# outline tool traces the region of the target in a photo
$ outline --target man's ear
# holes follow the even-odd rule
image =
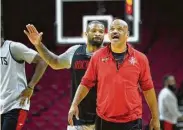
[[[130,33],[128,30],[127,35],[129,38]]]

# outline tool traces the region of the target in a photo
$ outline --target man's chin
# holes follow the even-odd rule
[[[97,47],[97,48],[101,47],[102,44],[92,44],[93,47]]]
[[[102,42],[100,41],[95,41],[91,42],[91,45],[94,46],[100,47],[102,44]]]
[[[97,48],[101,47],[102,44],[90,44],[94,47],[98,47]]]

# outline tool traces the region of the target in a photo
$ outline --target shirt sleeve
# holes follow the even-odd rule
[[[10,46],[10,50],[12,54],[13,58],[14,58],[18,61],[25,61],[30,64],[38,53],[32,49],[29,48],[23,44],[18,42],[11,42]]]
[[[96,59],[98,59],[96,55],[94,54],[91,58],[87,69],[84,76],[83,77],[81,81],[81,85],[83,85],[87,87],[89,89],[90,89],[96,85],[97,79],[97,64],[98,60]]]
[[[165,106],[171,114],[177,117],[177,119],[183,115],[181,113],[178,109],[178,104],[176,100],[170,96],[169,95],[165,97],[167,98],[164,99],[164,104]]]
[[[67,69],[71,68],[72,61],[75,51],[82,45],[77,45],[70,47],[66,52],[60,55],[59,56],[59,60],[58,60],[60,65],[64,67],[62,68],[67,68]]]
[[[142,60],[141,69],[140,75],[139,82],[140,85],[142,90],[145,91],[152,89],[154,87],[151,75],[149,64],[149,62],[146,56],[144,55],[142,56],[144,56]]]

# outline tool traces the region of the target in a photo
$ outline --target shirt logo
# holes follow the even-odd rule
[[[105,57],[107,58],[102,58],[102,62],[104,62],[104,63],[108,61],[109,59],[109,57]]]
[[[23,124],[21,123],[18,125],[23,126]]]
[[[8,62],[7,57],[0,57],[1,63],[0,64],[3,65],[8,65]]]
[[[74,69],[78,70],[79,69],[86,70],[88,66],[89,62],[88,60],[77,60],[79,61],[75,61],[74,65]]]
[[[134,65],[138,62],[137,61],[135,57],[130,57],[129,61],[130,63],[130,64]]]

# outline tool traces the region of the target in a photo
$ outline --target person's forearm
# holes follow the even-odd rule
[[[73,100],[72,105],[79,105],[81,101],[85,98],[89,91],[89,90],[86,86],[82,85],[79,85],[78,89],[77,90]]]
[[[35,86],[39,81],[43,75],[47,67],[47,64],[42,60],[41,60],[37,63],[34,74],[31,79],[31,80],[28,84],[29,87],[34,88]]]
[[[158,106],[155,92],[154,88],[151,89],[146,91],[143,91],[144,95],[145,98],[151,112],[152,118],[157,119],[159,118]]]
[[[53,53],[46,48],[41,42],[40,44],[39,44],[35,46],[37,50],[39,53],[39,54],[41,57],[51,68],[56,69],[57,69],[58,63],[58,56]]]

